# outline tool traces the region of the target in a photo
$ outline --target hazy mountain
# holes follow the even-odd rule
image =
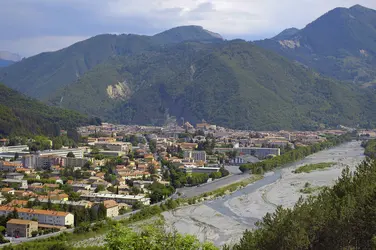
[[[5,67],[10,65],[21,60],[21,57],[17,54],[12,53],[7,51],[0,51],[0,67]]]
[[[219,35],[205,30],[201,27],[197,26],[184,26],[172,29],[153,36],[129,35],[112,35],[106,34],[96,36],[63,49],[55,52],[42,53],[38,55],[25,59],[20,62],[0,70],[0,81],[10,87],[28,95],[41,99],[46,99],[58,89],[79,79],[84,73],[113,56],[126,55],[130,55],[144,51],[154,49],[158,49],[163,45],[188,41],[202,41],[206,42],[223,41]]]
[[[186,118],[185,120],[195,123],[203,119],[223,126],[254,129],[313,129],[323,126],[335,126],[339,124],[354,125],[371,121],[372,113],[366,113],[366,107],[372,107],[367,95],[351,85],[323,78],[312,72],[276,54],[246,42],[237,40],[230,42],[215,44],[187,43],[167,47],[158,51],[145,52],[139,55],[112,58],[83,75],[77,82],[62,89],[51,101],[55,104],[114,121],[124,123],[153,124],[163,124],[167,115]]]
[[[307,66],[315,69],[325,75],[337,78],[337,79],[363,83],[368,82],[373,82],[376,78],[376,62],[375,58],[376,48],[376,11],[357,5],[350,8],[337,8],[327,13],[297,32],[293,32],[290,36],[282,36],[275,38],[254,42],[258,45],[274,51],[291,59],[298,61]]]
[[[295,28],[290,28],[286,29],[280,33],[276,36],[272,38],[272,39],[277,41],[282,40],[288,39],[299,32],[299,29]]]

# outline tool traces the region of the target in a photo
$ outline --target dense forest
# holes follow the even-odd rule
[[[77,126],[89,123],[89,119],[85,116],[73,111],[48,106],[40,102],[27,97],[0,84],[0,135],[6,136],[11,135],[41,135],[56,136],[60,135],[60,130],[63,129],[68,130],[73,129]]]
[[[366,148],[366,153],[371,157],[358,166],[356,172],[352,173],[348,168],[344,169],[342,175],[333,187],[324,189],[317,197],[310,197],[307,201],[300,200],[293,209],[285,209],[279,206],[274,214],[267,214],[262,221],[258,225],[260,229],[253,231],[246,231],[239,243],[232,248],[236,250],[261,249],[376,249],[376,172],[375,149],[376,141],[371,141],[363,144]]]

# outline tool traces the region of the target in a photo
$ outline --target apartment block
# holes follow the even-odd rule
[[[43,210],[24,208],[16,208],[5,206],[0,206],[0,216],[3,215],[7,215],[15,210],[18,214],[19,218],[26,220],[32,220],[33,218],[37,219],[38,223],[51,225],[64,226],[73,226],[74,224],[74,215],[70,213],[57,211]]]
[[[10,219],[6,224],[7,237],[31,237],[33,231],[38,231],[38,222],[30,220],[14,219]]]

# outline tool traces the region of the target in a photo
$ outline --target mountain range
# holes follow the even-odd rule
[[[376,11],[359,5],[356,5],[350,8],[337,8],[330,11],[300,30],[294,29],[289,29],[274,38],[254,42],[259,46],[276,52],[292,60],[297,61],[308,67],[312,68],[324,75],[341,80],[362,84],[372,84],[376,79]]]
[[[21,60],[21,57],[17,54],[6,51],[0,51],[0,67],[5,67],[17,62]]]
[[[113,122],[162,125],[168,116],[183,117],[194,124],[204,119],[215,124],[236,128],[261,129],[298,129],[305,130],[336,126],[340,124],[351,126],[375,127],[376,111],[371,110],[375,102],[373,84],[376,74],[374,57],[376,36],[376,11],[358,5],[351,8],[337,8],[327,13],[302,29],[291,28],[270,39],[252,42],[240,40],[226,41],[218,34],[197,26],[186,26],[174,28],[152,36],[133,35],[99,35],[55,52],[43,53],[23,60],[13,65],[0,69],[0,81],[14,89],[52,105],[75,110],[91,116],[97,116]]]

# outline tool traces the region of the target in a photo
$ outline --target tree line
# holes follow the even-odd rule
[[[338,136],[327,136],[327,140],[322,142],[313,144],[308,146],[304,146],[298,147],[283,154],[260,162],[240,165],[239,169],[243,172],[250,171],[255,174],[262,174],[266,172],[282,166],[286,164],[294,162],[302,159],[309,155],[320,151],[343,143],[351,140],[354,136],[353,134],[348,133]]]

